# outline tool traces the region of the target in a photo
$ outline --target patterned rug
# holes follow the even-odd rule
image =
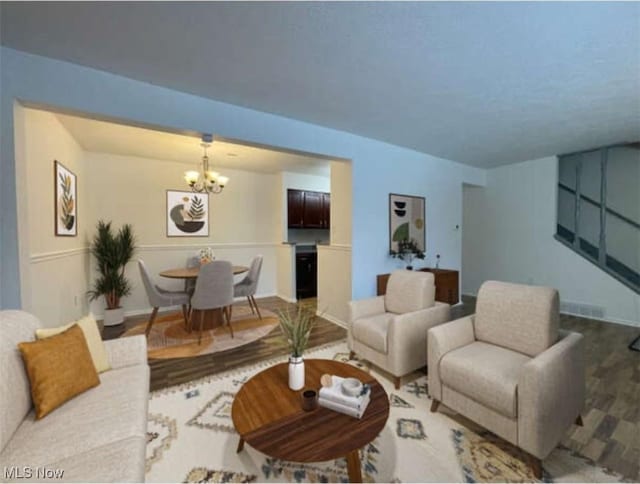
[[[191,332],[186,331],[183,317],[181,312],[170,313],[157,318],[152,327],[148,340],[148,356],[152,359],[160,359],[197,356],[219,352],[245,345],[266,336],[278,326],[278,316],[270,311],[261,309],[262,319],[251,313],[250,309],[245,306],[234,306],[232,317],[233,339],[227,326],[221,326],[211,330],[204,330],[202,336],[202,343],[198,344],[199,330],[195,329]],[[146,321],[133,327],[125,332],[122,337],[145,333]]]
[[[311,464],[299,464],[271,458],[246,445],[241,453],[236,453],[238,438],[230,417],[232,402],[235,394],[245,381],[260,370],[285,359],[281,358],[258,365],[206,378],[186,384],[154,392],[150,395],[146,475],[146,482],[348,482],[345,459]],[[427,377],[419,373],[403,379],[404,384],[400,390],[395,390],[390,380],[362,361],[348,359],[348,351],[345,341],[307,352],[308,357],[334,359],[350,363],[372,373],[381,383],[389,395],[391,408],[387,424],[379,436],[361,451],[362,474],[364,482],[535,482],[521,451],[490,433],[461,419],[441,405],[437,413],[429,413],[430,401],[427,395]],[[563,448],[557,448],[544,462],[544,480],[548,482],[618,482],[620,477]]]

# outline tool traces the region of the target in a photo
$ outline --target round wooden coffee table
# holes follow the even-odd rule
[[[293,391],[288,388],[288,363],[282,363],[271,367],[257,374],[245,382],[235,397],[232,407],[232,419],[240,438],[237,451],[242,451],[245,442],[266,455],[283,460],[302,463],[326,461],[346,457],[350,482],[362,482],[359,450],[378,436],[384,427],[389,415],[389,397],[378,381],[369,374],[351,365],[331,360],[311,359],[305,361],[305,388],[320,389],[320,377],[325,373],[345,377],[354,377],[371,385],[371,400],[362,418],[358,419],[321,407],[308,412],[301,409],[301,391]]]

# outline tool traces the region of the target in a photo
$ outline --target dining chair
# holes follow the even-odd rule
[[[184,292],[188,293],[191,297],[193,295],[195,288],[196,279],[187,278],[184,282]],[[200,260],[199,256],[192,256],[187,259],[186,268],[194,268],[200,266]]]
[[[188,324],[188,319],[187,306],[189,303],[189,294],[182,291],[171,291],[160,287],[154,283],[147,269],[145,264],[142,260],[138,260],[138,264],[141,276],[147,295],[149,302],[153,309],[145,330],[145,336],[148,337],[160,307],[167,307],[181,305],[186,326]]]
[[[234,337],[231,321],[234,289],[233,288],[233,273],[232,264],[228,261],[222,261],[216,260],[202,266],[196,281],[195,290],[191,300],[191,312],[189,326],[189,330],[192,330],[195,310],[199,312],[199,333],[198,344],[201,344],[204,319],[204,312],[208,310],[221,309],[224,317],[229,328],[232,338]]]
[[[252,313],[257,313],[260,319],[262,319],[260,312],[254,297],[256,292],[262,265],[263,257],[262,255],[258,255],[253,258],[248,272],[244,279],[234,286],[234,297],[246,297],[249,303]]]

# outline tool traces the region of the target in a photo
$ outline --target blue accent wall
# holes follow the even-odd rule
[[[398,263],[388,257],[388,194],[392,192],[424,196],[427,204],[427,252],[432,263],[436,253],[442,254],[441,267],[460,268],[461,252],[461,231],[454,228],[462,223],[462,183],[485,185],[486,171],[352,134],[199,97],[72,64],[0,47],[0,89],[1,93],[0,118],[0,308],[20,307],[19,260],[16,209],[13,113],[14,103],[21,101],[110,118],[174,129],[213,133],[226,137],[350,159],[352,163],[353,176],[352,297],[361,298],[375,294],[375,275],[398,267]]]

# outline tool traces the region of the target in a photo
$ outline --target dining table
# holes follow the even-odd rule
[[[200,265],[195,267],[183,267],[170,269],[160,272],[160,276],[173,279],[197,279],[200,269]],[[233,274],[238,275],[246,272],[250,269],[245,266],[237,266],[233,265]]]
[[[183,267],[168,269],[159,273],[160,276],[171,279],[177,279],[192,280],[197,279],[200,270],[200,266],[196,266],[194,267]],[[207,330],[211,330],[217,327],[224,325],[224,320],[221,309],[214,309],[204,311],[203,329]],[[234,265],[232,268],[234,276],[235,275],[243,274],[249,270],[247,266]]]

